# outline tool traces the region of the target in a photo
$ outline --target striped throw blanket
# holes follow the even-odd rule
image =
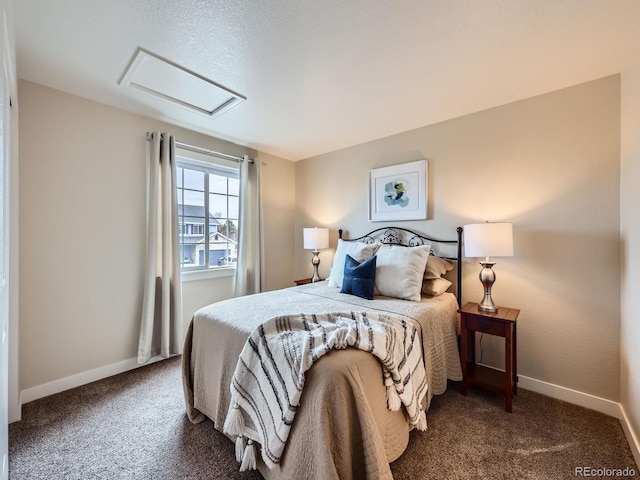
[[[353,312],[345,314],[296,315],[277,317],[266,322],[252,332],[240,355],[231,384],[231,402],[224,426],[224,433],[236,437],[236,459],[241,462],[240,471],[256,469],[256,442],[260,443],[262,458],[269,469],[278,464],[283,453],[302,393],[306,372],[314,362],[332,349],[357,348],[371,353],[379,359],[383,368],[383,380],[387,388],[387,404],[390,410],[397,410],[405,406],[409,423],[422,431],[427,428],[426,414],[421,405],[428,391],[419,334],[412,324],[402,319],[382,314]]]

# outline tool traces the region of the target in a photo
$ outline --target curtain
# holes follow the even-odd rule
[[[175,138],[165,133],[155,132],[147,146],[147,238],[145,279],[138,352],[138,364],[146,363],[152,356],[160,355],[163,359],[182,352],[183,331],[182,324],[182,299],[179,258],[177,196],[176,187]]]
[[[234,295],[241,296],[257,293],[261,291],[262,279],[262,244],[260,174],[261,162],[257,159],[252,164],[248,157],[244,155],[244,159],[241,163],[240,171],[239,225],[238,250]]]

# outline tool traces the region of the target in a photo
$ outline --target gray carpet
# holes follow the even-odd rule
[[[261,479],[258,473],[239,473],[232,442],[215,430],[210,422],[192,425],[184,414],[179,358],[175,358],[29,403],[23,407],[23,420],[9,426],[10,455],[9,476],[10,480],[65,479],[172,479]],[[574,478],[575,467],[635,469],[636,476],[619,478],[640,478],[619,422],[613,418],[521,389],[514,401],[514,414],[504,413],[502,400],[488,393],[473,390],[465,398],[452,386],[444,395],[435,398],[428,415],[429,427],[427,432],[412,432],[409,447],[402,457],[391,465],[395,480],[444,479],[553,479]]]

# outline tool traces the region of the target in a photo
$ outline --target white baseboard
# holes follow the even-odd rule
[[[633,456],[638,467],[640,467],[640,440],[630,423],[624,409],[620,403],[605,399],[585,393],[535,379],[529,377],[518,375],[518,385],[522,388],[570,403],[597,411],[619,419]]]
[[[132,358],[87,371],[23,390],[20,393],[20,405],[51,395],[96,381],[146,365],[165,359],[159,355],[152,358],[143,365],[139,365],[136,358]]]
[[[626,437],[630,446],[633,455],[637,466],[640,467],[640,439],[636,433],[633,429],[629,421],[624,408],[621,404],[620,407],[620,421]]]
[[[573,404],[594,410],[620,419],[621,415],[619,403],[589,394],[521,375],[518,375],[518,386],[522,388]]]

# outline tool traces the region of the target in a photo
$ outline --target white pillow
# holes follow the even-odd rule
[[[341,239],[338,239],[336,252],[328,280],[328,285],[333,287],[342,288],[344,273],[344,268],[346,256],[348,253],[355,261],[362,262],[373,256],[380,245],[379,243],[367,244],[360,242],[348,242]]]
[[[375,287],[375,294],[420,302],[422,282],[431,247],[427,245],[412,247],[381,245],[377,252]]]

